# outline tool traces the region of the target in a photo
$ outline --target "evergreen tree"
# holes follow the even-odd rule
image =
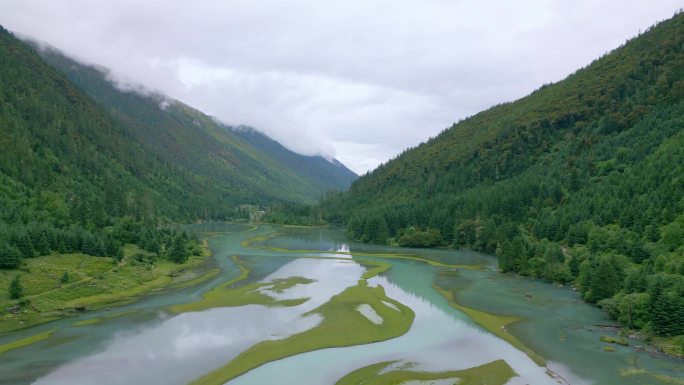
[[[18,299],[22,297],[23,295],[23,288],[20,281],[20,278],[17,274],[12,280],[9,285],[8,292],[9,290],[9,295],[10,299]]]
[[[651,304],[650,308],[652,327],[655,334],[667,337],[677,335],[684,334],[684,302],[681,297],[677,297],[673,293],[667,292],[661,292]]]
[[[17,248],[13,246],[2,240],[0,240],[0,269],[9,269],[16,268],[20,263],[20,253]]]
[[[176,236],[173,240],[172,244],[168,252],[168,257],[170,261],[177,263],[183,263],[187,260],[188,256],[188,252],[187,248],[186,241],[182,236]]]
[[[24,258],[31,258],[35,256],[33,244],[28,234],[29,233],[24,232],[19,238],[16,245],[19,250]]]
[[[512,244],[509,240],[505,240],[502,242],[500,242],[499,246],[496,251],[498,262],[499,269],[504,272],[508,272],[514,270],[515,266],[515,257]]]
[[[377,229],[375,233],[375,238],[370,241],[378,244],[386,244],[387,240],[390,236],[389,229],[386,221],[384,217],[380,217],[382,218],[378,221]]]
[[[585,299],[590,302],[597,302],[603,299],[611,297],[619,291],[622,283],[622,279],[618,265],[614,258],[606,257],[599,257],[592,264],[592,268],[588,270],[589,277],[588,280],[588,286],[584,295]]]
[[[44,231],[42,232],[41,232],[40,236],[36,245],[36,251],[37,251],[39,255],[46,255],[50,254],[50,243],[46,232]]]

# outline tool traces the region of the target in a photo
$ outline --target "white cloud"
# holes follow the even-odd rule
[[[453,122],[497,103],[519,98],[545,83],[559,80],[659,20],[670,17],[681,4],[674,0],[624,1],[579,0],[571,2],[545,0],[485,1],[421,0],[258,1],[168,0],[95,2],[84,0],[0,0],[0,23],[12,31],[47,42],[81,60],[112,68],[112,76],[121,84],[139,84],[181,100],[228,123],[253,125],[297,152],[335,156],[358,172],[363,172],[448,127]]]

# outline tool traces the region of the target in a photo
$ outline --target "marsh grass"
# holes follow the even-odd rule
[[[433,381],[444,380],[452,380],[459,385],[502,385],[507,383],[512,377],[516,375],[512,368],[503,360],[498,360],[480,366],[463,370],[436,372],[427,372],[407,370],[402,368],[398,370],[386,370],[396,361],[389,361],[370,365],[356,370],[346,375],[337,381],[335,385],[385,385],[402,384],[414,381],[429,383]]]
[[[20,348],[48,339],[56,330],[52,330],[35,335],[3,344],[0,344],[0,356],[8,351]]]
[[[433,288],[448,301],[449,305],[464,313],[478,325],[500,338],[506,341],[519,350],[523,352],[527,355],[539,366],[545,366],[545,360],[508,331],[508,327],[513,324],[524,319],[512,316],[492,314],[484,311],[471,308],[458,303],[452,290],[448,290],[433,284]]]
[[[319,314],[324,318],[319,325],[304,332],[279,340],[271,340],[258,343],[240,354],[234,359],[222,367],[194,381],[192,385],[215,385],[222,384],[234,378],[266,363],[305,352],[322,349],[372,343],[386,340],[403,335],[409,330],[415,315],[410,308],[386,296],[382,286],[368,287],[366,280],[360,280],[358,284],[333,297],[326,303],[306,314]],[[374,324],[355,309],[361,304],[369,304],[385,321],[379,325]],[[382,301],[393,304],[399,311],[385,305]]]

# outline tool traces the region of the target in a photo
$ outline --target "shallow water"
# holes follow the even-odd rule
[[[521,316],[526,320],[510,326],[510,330],[522,341],[545,359],[549,367],[573,385],[594,384],[662,384],[652,374],[661,374],[680,379],[684,366],[681,362],[636,351],[633,347],[614,346],[615,353],[604,352],[599,337],[610,333],[598,331],[594,325],[611,323],[600,310],[578,301],[578,295],[571,290],[528,279],[495,273],[493,257],[466,251],[404,249],[359,244],[347,241],[341,231],[325,229],[291,229],[280,227],[212,223],[192,226],[191,230],[214,235],[210,240],[216,263],[224,271],[218,277],[197,287],[161,293],[124,307],[42,325],[0,338],[1,343],[55,329],[53,338],[6,353],[0,358],[0,384],[184,384],[228,362],[233,357],[259,341],[282,338],[315,327],[321,320],[319,315],[304,315],[359,281],[365,269],[357,258],[374,258],[372,254],[413,254],[447,263],[489,266],[485,271],[448,271],[416,261],[377,258],[392,264],[391,270],[369,280],[369,285],[383,285],[388,296],[410,307],[417,316],[406,335],[378,343],[314,351],[268,363],[233,380],[228,384],[330,384],[351,371],[373,363],[398,360],[415,363],[414,369],[433,371],[466,369],[502,358],[519,374],[510,384],[557,384],[527,356],[499,338],[483,330],[462,313],[452,308],[431,286],[437,278],[441,284],[458,288],[458,300],[465,305],[494,313]],[[203,292],[238,275],[239,271],[231,259],[231,255],[238,255],[252,271],[248,282],[269,282],[274,279],[299,276],[314,280],[308,284],[299,284],[280,293],[263,292],[278,299],[311,298],[295,307],[267,307],[256,305],[215,309],[175,315],[165,310],[169,305],[197,300]],[[275,231],[281,235],[252,243],[257,248],[242,248],[241,241],[260,235],[269,235]],[[99,323],[75,328],[72,323],[87,318],[102,319]],[[296,258],[302,256],[325,257],[329,259]],[[354,256],[333,252],[352,251]],[[281,249],[300,250],[294,254]],[[620,373],[641,373],[624,376]]]

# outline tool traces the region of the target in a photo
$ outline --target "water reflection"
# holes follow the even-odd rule
[[[71,319],[43,326],[59,329],[48,342],[5,353],[0,361],[0,384],[25,384],[40,376],[35,384],[184,384],[226,363],[238,353],[261,340],[278,339],[307,330],[321,321],[319,316],[301,317],[358,281],[365,269],[354,261],[349,251],[390,253],[398,250],[380,246],[360,245],[346,240],[341,232],[330,230],[295,230],[296,235],[269,238],[266,244],[295,250],[321,250],[297,254],[257,249],[244,249],[240,245],[245,238],[273,233],[272,227],[242,225],[229,227],[232,232],[211,239],[218,265],[227,270],[217,280],[231,279],[238,273],[228,256],[238,254],[252,270],[253,279],[268,282],[274,279],[298,276],[315,280],[308,284],[300,284],[279,293],[267,290],[262,293],[281,299],[311,298],[307,302],[292,308],[269,308],[253,305],[236,308],[221,308],[173,316],[155,310],[171,304],[195,299],[211,285],[156,296],[131,306],[139,313],[79,328],[70,327]],[[372,363],[394,360],[415,362],[418,369],[434,371],[464,369],[502,358],[520,375],[509,384],[557,384],[520,351],[476,326],[463,314],[450,307],[431,287],[436,274],[446,272],[416,261],[385,259],[393,267],[369,283],[384,286],[388,295],[412,308],[417,316],[409,332],[398,338],[374,344],[314,351],[267,364],[233,380],[230,384],[331,384],[350,371]],[[658,359],[618,346],[615,353],[605,353],[598,342],[599,334],[573,326],[605,322],[605,316],[596,308],[576,301],[576,294],[547,284],[495,273],[459,270],[445,277],[458,288],[459,299],[467,305],[492,312],[527,317],[528,321],[512,325],[510,330],[542,356],[550,360],[549,367],[573,385],[591,384],[582,377],[590,377],[600,384],[666,383],[654,379],[653,372],[677,376],[681,373],[681,363]],[[493,264],[493,257],[469,252],[442,250],[409,250],[443,262]],[[621,369],[646,368],[648,374],[622,377]],[[221,224],[199,226],[204,231],[221,231]],[[327,259],[302,258],[289,260],[293,257],[331,257]],[[559,332],[565,336],[559,343]]]
[[[306,385],[331,384],[347,373],[360,367],[379,362],[393,360],[416,363],[416,369],[430,371],[457,370],[481,365],[503,357],[520,377],[516,382],[531,384],[558,384],[545,373],[545,369],[537,366],[524,354],[503,341],[471,325],[459,317],[455,317],[418,295],[404,291],[401,287],[383,277],[375,277],[369,283],[373,285],[383,285],[388,296],[401,302],[412,308],[416,314],[415,321],[409,332],[403,336],[383,342],[349,347],[328,349],[306,353],[269,363],[229,382],[232,385],[253,385],[282,382],[282,378],[291,378],[292,373],[296,373],[296,379],[292,378],[291,383]]]
[[[37,380],[35,384],[67,385],[92,384],[184,384],[226,363],[242,351],[260,341],[271,339],[281,339],[316,326],[321,320],[319,315],[302,315],[326,302],[332,297],[357,282],[365,269],[353,262],[321,259],[298,259],[287,264],[263,280],[269,282],[274,279],[298,276],[315,280],[308,285],[297,285],[280,293],[264,292],[280,299],[307,297],[311,299],[300,306],[270,308],[254,305],[231,308],[217,308],[199,312],[181,314],[167,319],[155,326],[116,335],[100,353],[74,361]]]

